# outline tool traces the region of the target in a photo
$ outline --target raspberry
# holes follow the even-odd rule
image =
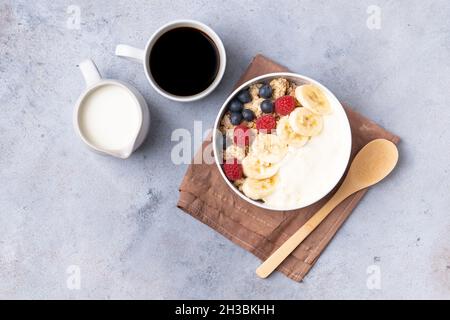
[[[274,129],[276,128],[276,122],[275,118],[271,115],[265,115],[263,116],[262,116],[256,120],[256,128],[258,129],[258,133],[260,131],[265,131],[263,132],[269,133]]]
[[[238,146],[244,147],[249,145],[250,136],[250,132],[249,128],[244,125],[239,125],[234,128],[233,137],[234,143]]]
[[[275,100],[275,110],[278,114],[283,115],[283,116],[288,115],[295,109],[296,105],[296,103],[294,97],[287,95],[288,96],[283,96]]]
[[[233,159],[233,161],[227,161],[227,162],[223,164],[223,169],[226,176],[229,180],[234,181],[235,181],[242,178],[243,174],[243,172],[242,165],[238,163],[238,159]]]

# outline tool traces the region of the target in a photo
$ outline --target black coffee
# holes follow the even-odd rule
[[[151,73],[155,81],[161,88],[169,93],[180,96],[189,96],[194,95],[203,91],[211,85],[217,75],[219,67],[219,55],[218,50],[210,37],[198,29],[187,27],[180,27],[169,31],[163,34],[155,43],[150,53],[149,62]]]

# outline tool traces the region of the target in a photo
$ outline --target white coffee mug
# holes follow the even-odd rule
[[[118,56],[123,57],[143,63],[145,73],[149,82],[156,91],[165,97],[174,101],[187,102],[195,101],[205,97],[215,89],[222,79],[226,65],[226,53],[222,42],[218,35],[208,26],[200,22],[192,20],[176,20],[161,27],[150,37],[144,50],[127,45],[121,44],[117,45],[115,53]],[[170,93],[162,89],[155,80],[152,75],[149,63],[150,54],[154,45],[161,35],[169,31],[181,27],[189,27],[197,29],[209,36],[214,43],[218,51],[219,57],[219,67],[216,77],[210,85],[203,91],[194,95],[188,96],[178,96]]]

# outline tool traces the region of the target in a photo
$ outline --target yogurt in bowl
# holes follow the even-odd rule
[[[306,77],[291,73],[274,73],[258,77],[245,83],[233,92],[223,105],[215,123],[215,127],[221,134],[216,135],[213,142],[216,161],[220,171],[226,182],[240,197],[259,207],[275,210],[292,210],[305,207],[321,199],[335,187],[344,173],[349,160],[351,149],[351,131],[345,111],[334,95],[318,82]],[[224,147],[222,141],[229,141]],[[226,138],[219,139],[222,134]]]

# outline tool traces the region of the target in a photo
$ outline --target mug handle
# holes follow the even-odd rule
[[[120,44],[116,46],[116,48],[115,52],[116,56],[127,58],[127,59],[142,63],[144,61],[145,55],[145,51],[128,45]]]
[[[94,62],[90,59],[87,59],[82,62],[79,65],[80,70],[84,78],[85,82],[88,87],[93,85],[101,81],[101,76]]]

